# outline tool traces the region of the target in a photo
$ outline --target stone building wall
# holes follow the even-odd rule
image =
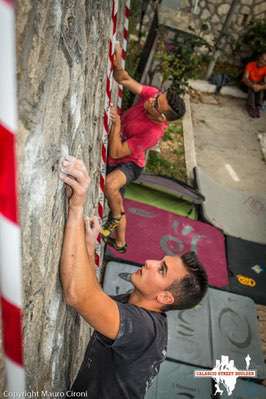
[[[18,108],[19,118],[17,153],[19,173],[20,221],[22,232],[22,247],[24,294],[24,344],[27,390],[57,392],[67,388],[77,371],[84,354],[84,350],[91,333],[90,327],[69,307],[63,301],[61,284],[59,278],[59,263],[66,217],[66,201],[63,185],[58,178],[58,163],[61,156],[69,153],[83,159],[90,172],[91,180],[87,204],[87,215],[96,213],[99,194],[99,173],[107,67],[108,47],[111,25],[112,0],[48,0],[44,1],[18,0],[16,4]],[[119,0],[118,28],[121,36],[123,25],[124,0]],[[0,379],[3,388],[3,373]]]
[[[161,17],[160,22],[176,29],[184,30],[188,32],[194,32],[205,38],[212,45],[219,35],[233,0],[162,0],[160,11]],[[232,21],[228,30],[228,35],[226,39],[225,52],[225,56],[231,56],[234,60],[233,48],[235,43],[238,38],[240,33],[245,30],[250,21],[266,18],[266,0],[239,0],[236,7]]]
[[[199,28],[204,32],[206,29],[206,34],[210,36],[214,39],[218,36],[221,30],[227,14],[228,14],[232,0],[199,0],[197,8],[193,7],[193,3],[195,6],[195,1],[190,0],[190,4],[195,16],[198,21]],[[251,21],[266,18],[266,4],[265,0],[239,0],[236,8],[234,14],[230,28],[228,31],[228,35],[227,44],[225,48],[225,53],[228,54],[232,53],[233,49],[232,43],[233,45],[238,38],[240,33],[244,30]]]

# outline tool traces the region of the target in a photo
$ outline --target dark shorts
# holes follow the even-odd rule
[[[125,187],[131,182],[137,179],[140,175],[143,170],[144,169],[132,162],[129,162],[129,163],[110,165],[107,166],[107,174],[108,174],[117,169],[118,169],[123,172],[126,177],[126,183],[120,190],[121,194],[123,195],[125,191]]]

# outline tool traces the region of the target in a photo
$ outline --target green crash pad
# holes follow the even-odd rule
[[[132,183],[127,186],[125,196],[128,199],[133,200],[159,208],[182,216],[188,217],[194,220],[198,219],[197,211],[194,205],[190,203],[163,192],[146,187],[141,186],[137,184]]]

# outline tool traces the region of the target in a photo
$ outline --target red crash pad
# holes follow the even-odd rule
[[[127,253],[123,254],[118,253],[113,248],[108,247],[113,255],[122,259],[142,263],[147,259],[160,259],[167,255],[180,255],[189,251],[195,251],[203,264],[207,272],[209,280],[209,284],[218,287],[222,287],[228,284],[228,278],[224,239],[223,234],[216,228],[206,223],[200,222],[148,205],[131,200],[125,200],[125,207],[127,218],[127,232],[126,237],[128,245]]]

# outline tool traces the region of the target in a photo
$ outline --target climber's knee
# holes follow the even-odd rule
[[[108,196],[116,193],[126,184],[127,180],[125,175],[121,170],[117,169],[113,171],[106,176],[105,189],[105,194]]]

